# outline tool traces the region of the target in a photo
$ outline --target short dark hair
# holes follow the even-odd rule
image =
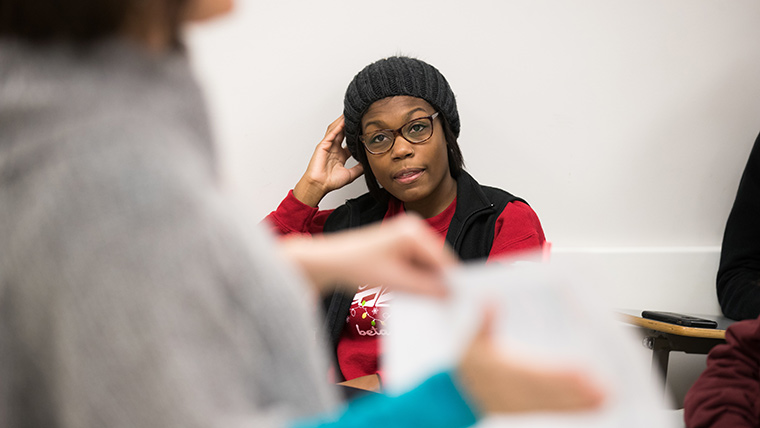
[[[458,143],[458,139],[444,115],[437,116],[441,121],[445,139],[447,146],[447,151],[449,170],[451,175],[455,180],[458,179],[464,169],[464,161],[462,153]],[[363,144],[359,143],[358,147],[354,151],[354,156],[363,167],[365,180],[369,191],[377,201],[387,201],[389,197],[389,193],[380,187],[370,167],[366,150],[364,149]]]
[[[87,43],[124,34],[127,24],[139,22],[148,22],[159,18],[164,20],[172,45],[180,46],[179,34],[181,19],[187,0],[1,0],[0,5],[0,37],[18,39],[33,42],[54,42],[61,41],[77,43]]]

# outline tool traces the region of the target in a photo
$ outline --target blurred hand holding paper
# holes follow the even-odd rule
[[[593,292],[593,286],[586,284],[585,275],[553,266],[530,263],[511,265],[492,264],[464,266],[450,273],[451,296],[445,301],[406,295],[396,295],[388,324],[389,336],[383,336],[385,385],[390,394],[404,392],[434,373],[454,367],[482,321],[483,310],[489,306],[495,309],[498,315],[494,340],[512,357],[523,358],[532,364],[555,368],[572,367],[588,372],[607,392],[608,396],[600,410],[586,412],[501,415],[488,418],[478,425],[484,427],[640,427],[663,428],[672,427],[672,415],[667,415],[664,394],[655,384],[646,354],[641,351],[640,339],[614,317],[612,311],[603,307]]]

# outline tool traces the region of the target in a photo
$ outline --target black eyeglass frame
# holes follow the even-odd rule
[[[371,135],[375,135],[382,132],[389,132],[393,134],[392,142],[386,150],[379,152],[373,152],[367,145],[365,141],[365,136],[368,134],[362,134],[359,138],[362,144],[369,153],[375,155],[382,155],[392,150],[396,140],[399,135],[411,144],[422,144],[432,138],[434,130],[434,121],[440,112],[436,112],[431,115],[412,119],[402,125],[402,126],[395,130],[391,129],[383,129],[372,132]],[[425,119],[430,120],[431,132],[429,136],[423,140],[419,141],[412,141],[403,135],[402,131],[407,125]]]

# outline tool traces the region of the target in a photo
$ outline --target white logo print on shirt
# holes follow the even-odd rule
[[[350,313],[346,321],[350,324],[353,324],[357,334],[361,336],[367,336],[388,335],[387,329],[383,328],[389,315],[388,311],[383,310],[388,307],[388,303],[392,297],[392,293],[387,291],[387,287],[381,286],[369,288],[369,285],[364,285],[358,289],[351,306]]]

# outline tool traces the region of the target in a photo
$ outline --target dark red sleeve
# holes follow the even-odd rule
[[[692,428],[755,428],[760,426],[760,418],[758,414],[758,406],[760,398],[760,378],[758,372],[760,356],[760,319],[738,322],[729,327],[726,333],[726,344],[716,346],[708,355],[706,369],[687,393],[684,402],[684,416],[687,427]]]
[[[507,204],[505,208],[501,214],[497,219],[495,226],[493,244],[489,256],[489,260],[508,254],[541,249],[545,242],[545,236],[539,220],[532,208],[523,202],[516,201]]]
[[[319,209],[307,205],[298,200],[293,194],[291,189],[276,210],[265,217],[264,222],[269,223],[274,233],[281,235],[296,234],[306,234],[310,235],[322,233],[326,219],[334,210],[328,210],[320,211]]]

